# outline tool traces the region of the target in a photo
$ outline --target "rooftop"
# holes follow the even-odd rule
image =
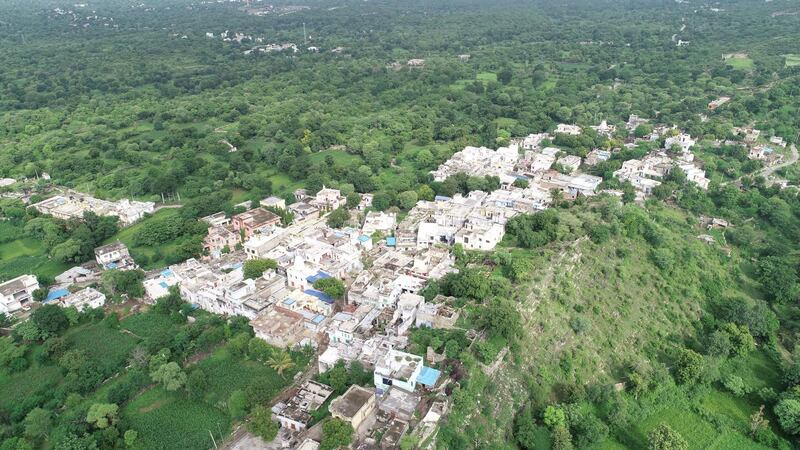
[[[352,385],[343,395],[333,400],[330,405],[329,408],[332,413],[336,413],[346,418],[352,418],[365,406],[374,395],[374,391],[357,385]]]

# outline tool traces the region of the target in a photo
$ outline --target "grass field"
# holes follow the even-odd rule
[[[481,72],[476,75],[475,79],[470,79],[458,80],[450,85],[450,89],[457,91],[463,90],[467,84],[471,84],[475,81],[480,81],[485,85],[490,82],[497,82],[497,74],[492,72]]]
[[[84,351],[87,357],[107,376],[112,374],[124,365],[137,341],[136,338],[119,330],[110,328],[103,323],[99,322],[80,326],[70,329],[65,337],[72,348],[76,348]]]
[[[138,439],[134,449],[149,450],[166,450],[203,449],[213,447],[212,433],[218,444],[230,431],[230,422],[227,414],[221,410],[204,402],[191,401],[182,393],[170,393],[158,387],[144,393],[126,405],[122,410],[122,415],[134,430],[138,431]]]
[[[23,274],[31,273],[50,280],[71,266],[51,260],[47,255],[47,251],[40,241],[32,238],[22,238],[0,245],[0,280],[7,280]],[[11,232],[14,230],[7,230],[3,227],[0,232]]]
[[[25,403],[28,398],[37,393],[47,392],[61,381],[62,377],[60,369],[56,366],[44,366],[34,363],[31,367],[22,372],[14,374],[7,374],[0,371],[0,411],[10,411],[17,405]]]
[[[786,57],[785,58],[785,66],[788,67],[793,67],[800,66],[800,55],[796,54],[787,54],[782,56]]]
[[[121,327],[140,337],[152,336],[158,333],[170,332],[176,328],[168,316],[160,314],[150,313],[132,315],[122,320]]]
[[[744,70],[750,70],[754,68],[754,62],[751,58],[747,57],[732,57],[726,60],[727,64],[735,69]]]

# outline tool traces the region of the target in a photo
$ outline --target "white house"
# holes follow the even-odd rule
[[[392,349],[387,352],[384,357],[379,359],[376,363],[374,374],[374,384],[377,392],[380,396],[393,386],[412,393],[416,389],[417,379],[422,371],[423,365],[423,357]]]
[[[0,313],[7,314],[12,314],[24,309],[28,310],[33,299],[33,292],[40,288],[39,284],[35,276],[31,275],[23,275],[0,284]]]

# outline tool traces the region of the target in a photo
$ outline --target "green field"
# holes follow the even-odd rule
[[[115,329],[109,328],[106,324],[98,322],[73,328],[64,336],[71,347],[82,350],[91,361],[107,376],[111,375],[124,365],[137,341],[135,337]]]
[[[751,58],[747,57],[733,57],[726,60],[727,64],[735,69],[742,70],[750,70],[754,68],[754,62]]]
[[[796,54],[787,54],[782,56],[786,57],[785,58],[785,66],[788,67],[793,67],[800,66],[800,55]]]
[[[45,279],[51,279],[70,267],[70,265],[57,262],[50,259],[44,246],[41,242],[33,238],[22,238],[0,245],[0,280],[7,280],[25,274],[34,274]],[[4,229],[8,227],[0,227],[0,232],[12,232]]]
[[[159,387],[150,390],[133,400],[122,409],[122,415],[139,434],[135,449],[150,450],[176,450],[209,448],[213,447],[212,433],[218,444],[230,431],[230,420],[227,413],[207,403],[188,400],[184,394],[168,392]]]

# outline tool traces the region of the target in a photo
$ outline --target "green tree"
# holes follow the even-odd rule
[[[205,373],[202,369],[197,368],[191,371],[187,378],[186,387],[190,398],[196,400],[202,399],[209,385],[207,377]]]
[[[778,402],[774,409],[774,411],[782,428],[788,433],[794,435],[800,434],[800,400],[793,398],[785,398]]]
[[[229,397],[227,404],[232,417],[236,420],[242,419],[245,415],[247,411],[247,399],[244,392],[238,389],[232,392]]]
[[[333,211],[328,215],[326,224],[332,228],[341,228],[346,225],[350,218],[350,214],[345,207],[340,207]]]
[[[271,259],[249,259],[244,263],[243,270],[244,279],[255,279],[261,277],[265,271],[277,269],[277,262]]]
[[[24,420],[25,426],[25,436],[34,440],[39,440],[47,437],[52,427],[52,420],[50,411],[40,408],[33,408],[27,415]]]
[[[272,411],[267,407],[262,405],[258,405],[253,408],[247,427],[248,431],[262,438],[266,442],[271,442],[277,435],[279,427],[277,423],[272,420]]]
[[[267,364],[280,375],[282,376],[285,371],[290,369],[295,366],[295,364],[290,355],[285,351],[281,351],[272,355],[267,361]]]
[[[130,429],[125,431],[123,437],[126,447],[131,448],[134,446],[138,438],[138,432],[132,429]]]
[[[688,444],[684,438],[665,423],[664,422],[648,433],[648,450],[688,450]]]
[[[399,206],[404,210],[409,210],[413,208],[416,204],[418,200],[418,196],[417,192],[413,191],[405,191],[398,194],[397,199]]]
[[[551,429],[562,428],[566,427],[566,416],[565,412],[562,408],[552,405],[548,405],[545,409],[543,413],[543,421],[546,426]]]
[[[86,421],[99,429],[105,429],[116,424],[118,416],[119,406],[112,403],[96,403],[91,405],[87,413]]]
[[[354,432],[353,428],[349,423],[336,418],[331,418],[326,420],[322,428],[322,438],[319,449],[322,450],[333,450],[346,448],[351,444]]]
[[[187,378],[186,374],[181,369],[179,365],[175,362],[169,362],[158,367],[151,375],[152,380],[163,384],[164,388],[168,391],[175,391],[183,387],[186,382]]]
[[[332,298],[337,299],[343,299],[345,292],[345,288],[344,283],[340,280],[336,278],[323,278],[317,280],[313,283],[313,287],[318,290],[323,292]]]
[[[35,323],[43,337],[47,337],[59,334],[69,327],[69,321],[64,311],[61,307],[54,305],[45,305],[34,311],[30,319]]]
[[[704,370],[705,364],[703,356],[692,350],[685,348],[681,348],[677,350],[677,355],[675,360],[676,378],[679,384],[684,384],[696,381],[700,377]]]

